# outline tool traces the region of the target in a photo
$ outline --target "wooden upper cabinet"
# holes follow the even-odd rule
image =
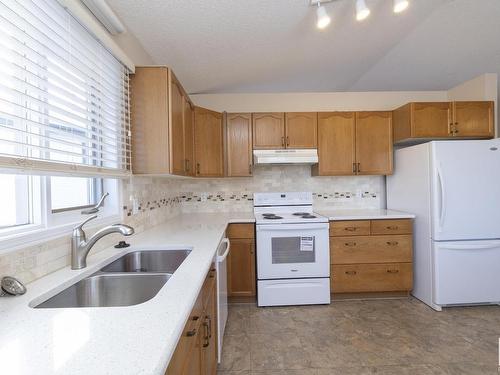
[[[317,112],[293,112],[291,113],[285,113],[285,138],[286,148],[297,149],[317,148]]]
[[[494,137],[494,103],[490,101],[464,101],[462,102],[453,102],[453,129],[455,137],[466,137],[489,138]]]
[[[184,112],[183,110],[184,122],[184,173],[189,176],[195,176],[194,153],[194,108],[189,101],[183,98],[183,104]]]
[[[169,146],[169,70],[164,67],[138,67],[131,77],[131,120],[132,142],[132,170],[134,174],[157,174],[170,173]]]
[[[395,143],[414,138],[446,138],[452,135],[450,125],[452,121],[452,107],[450,102],[419,102],[417,103],[409,103],[393,111],[393,134]]]
[[[278,149],[285,148],[285,136],[284,113],[254,113],[252,116],[253,140],[253,149]]]
[[[159,66],[157,67],[137,67],[135,73],[131,77],[131,116],[132,138],[132,168],[134,174],[168,174],[191,175],[193,168],[193,108],[188,96],[171,70],[166,67]]]
[[[399,144],[417,143],[428,140],[437,139],[468,138],[490,138],[494,136],[494,103],[487,101],[467,101],[463,102],[419,102],[409,103],[400,107],[393,111],[393,127],[394,143]]]
[[[392,118],[392,112],[356,112],[356,170],[358,175],[385,175],[392,174],[393,166]]]
[[[355,112],[332,112],[330,113],[318,113],[318,151],[319,163],[313,166],[313,175],[350,175],[355,174]]]
[[[226,119],[226,149],[227,171],[227,176],[231,177],[248,176],[252,176],[252,118],[251,114],[239,113],[241,114],[227,114]]]
[[[172,157],[171,160],[171,174],[185,175],[184,134],[184,98],[179,83],[175,80],[173,80],[171,86],[171,96],[170,94],[171,109],[170,113],[171,117],[171,140],[170,144]]]
[[[194,135],[195,161],[196,167],[195,172],[198,177],[222,177],[224,174],[223,151],[223,135],[222,114],[214,111],[199,107],[195,107]]]

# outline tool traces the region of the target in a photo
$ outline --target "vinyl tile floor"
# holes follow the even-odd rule
[[[500,306],[456,307],[437,312],[414,298],[393,300],[335,301],[330,306],[307,306],[259,308],[252,304],[230,304],[221,363],[218,368],[218,375],[358,375],[381,374],[452,375],[499,374]]]

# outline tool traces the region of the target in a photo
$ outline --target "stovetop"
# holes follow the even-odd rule
[[[328,222],[328,218],[315,213],[311,209],[310,211],[306,211],[302,209],[299,211],[291,211],[285,212],[279,209],[274,211],[268,210],[264,212],[254,211],[255,216],[257,224],[265,224],[298,223],[309,223]]]
[[[319,223],[328,222],[328,218],[320,215],[313,212],[313,200],[311,192],[277,192],[272,193],[254,193],[254,212],[257,224],[303,223]]]

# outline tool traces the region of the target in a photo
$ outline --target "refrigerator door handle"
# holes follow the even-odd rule
[[[439,213],[439,230],[441,233],[444,222],[446,213],[446,204],[445,199],[446,195],[444,181],[441,166],[442,165],[438,164],[437,169],[437,176],[439,183],[439,200],[440,204]]]

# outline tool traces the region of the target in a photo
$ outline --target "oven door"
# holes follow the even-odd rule
[[[257,243],[257,267],[258,279],[304,278],[311,277],[329,277],[330,264],[329,259],[329,240],[328,223],[313,223],[309,224],[279,224],[257,225],[256,229]]]

